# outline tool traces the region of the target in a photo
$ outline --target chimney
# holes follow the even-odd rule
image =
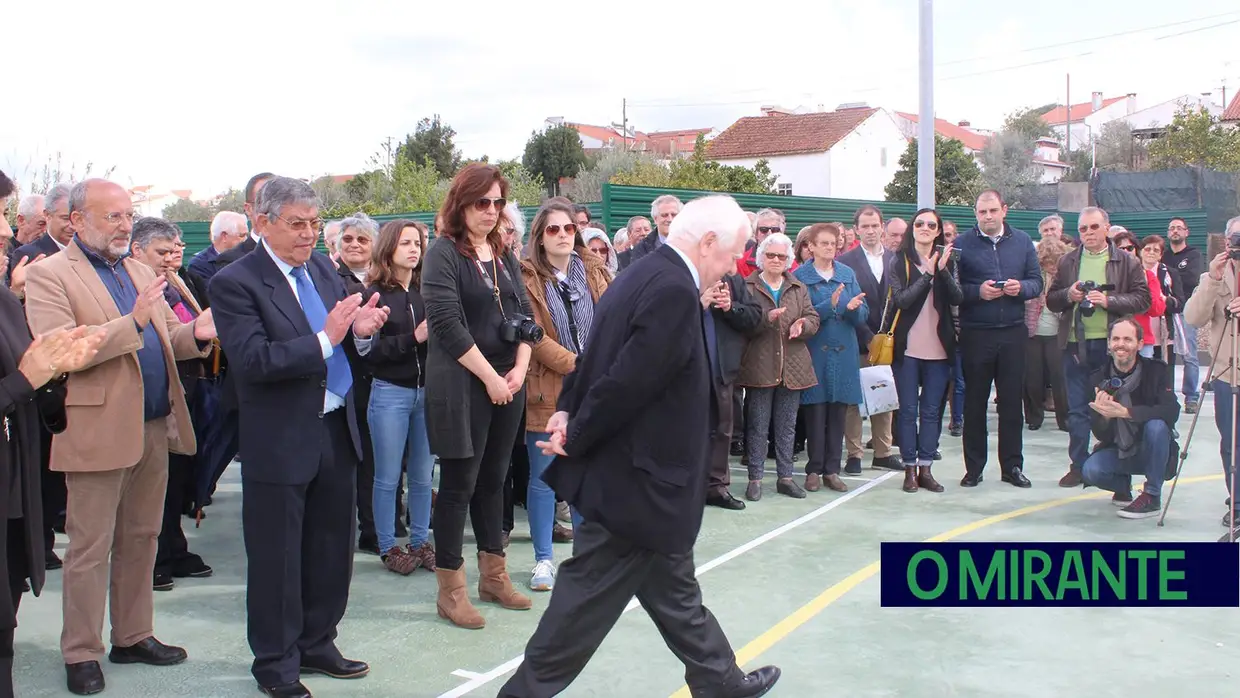
[[[958,126],[964,128],[968,128],[971,126],[971,122],[964,120],[965,121],[960,121],[958,122]]]
[[[1125,96],[1127,97],[1126,111],[1129,116],[1137,111],[1136,104],[1136,93],[1129,93]]]
[[[1092,93],[1092,97],[1091,101],[1092,111],[1097,111],[1101,109],[1103,100],[1103,93],[1096,91]]]

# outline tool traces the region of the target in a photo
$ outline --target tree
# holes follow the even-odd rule
[[[522,163],[525,169],[531,173],[541,177],[548,193],[553,196],[559,193],[559,179],[570,177],[576,174],[587,161],[578,131],[567,124],[553,127],[549,127],[542,132],[533,131],[525,147]]]
[[[230,188],[221,198],[214,207],[217,212],[227,211],[240,213],[244,213],[244,191],[233,188]]]
[[[161,217],[169,221],[174,222],[211,221],[215,213],[210,206],[205,205],[186,199],[178,199],[176,202],[166,205],[161,212]]]
[[[415,163],[422,163],[429,159],[441,177],[450,178],[454,176],[461,166],[461,152],[455,148],[453,139],[456,133],[452,127],[442,122],[440,116],[437,114],[430,118],[424,118],[419,122],[414,134],[407,135],[405,142],[397,147],[395,160],[405,159]]]
[[[596,202],[602,200],[603,185],[619,174],[631,172],[640,165],[657,165],[654,157],[647,153],[638,151],[608,150],[593,158],[579,170],[573,179],[564,188],[563,193],[575,202]]]
[[[638,162],[632,170],[615,175],[610,182],[617,184],[653,187],[674,188],[740,193],[772,193],[777,177],[771,174],[768,161],[764,159],[758,161],[753,168],[725,165],[707,158],[704,135],[699,134],[695,146],[694,154],[690,158],[675,160],[666,164],[656,161]]]
[[[973,205],[977,194],[981,188],[981,173],[974,158],[964,151],[963,143],[956,139],[947,139],[935,134],[935,200],[937,205]],[[900,168],[885,189],[886,200],[895,202],[917,203],[918,142],[914,138],[899,159]]]
[[[1009,203],[1017,207],[1023,206],[1021,190],[1039,183],[1042,175],[1042,168],[1033,162],[1034,139],[1025,133],[1009,131],[1001,131],[990,139],[981,154],[982,181],[987,188],[992,188],[1001,192]]]
[[[1186,166],[1194,166],[1221,171],[1240,171],[1240,130],[1224,127],[1203,107],[1192,109],[1186,105],[1179,110],[1163,136],[1153,141],[1148,148],[1152,169],[1167,169]]]
[[[1054,137],[1055,135],[1049,124],[1043,118],[1043,114],[1057,106],[1052,104],[1039,107],[1020,110],[1013,112],[1007,116],[1001,128],[1002,131],[1020,134],[1031,140],[1036,140],[1043,137]]]
[[[531,206],[541,204],[545,190],[545,185],[541,175],[535,174],[526,169],[519,160],[507,160],[495,163],[509,183],[508,201],[516,202],[522,206]]]

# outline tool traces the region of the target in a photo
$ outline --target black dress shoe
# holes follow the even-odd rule
[[[370,668],[366,663],[343,658],[329,659],[324,659],[302,656],[300,669],[302,673],[320,674],[339,679],[353,679],[360,678],[368,674]]]
[[[193,555],[175,563],[172,569],[172,576],[178,578],[203,578],[210,577],[213,573],[213,569],[208,565],[197,555]]]
[[[746,506],[744,502],[734,497],[729,490],[711,492],[706,498],[706,504],[708,505],[730,510],[744,510]]]
[[[767,694],[779,679],[782,671],[776,666],[765,666],[746,675],[740,685],[726,692],[727,698],[755,698]]]
[[[176,586],[172,575],[166,572],[155,572],[153,575],[153,591],[167,591],[171,590]]]
[[[960,482],[960,486],[965,487],[975,487],[983,481],[983,477],[981,473],[975,474],[967,473]]]
[[[49,571],[61,569],[63,566],[63,562],[59,556],[52,550],[48,550],[45,554],[45,570]]]
[[[113,646],[109,654],[109,660],[114,663],[121,664],[130,664],[139,663],[157,666],[167,666],[182,663],[187,657],[187,653],[183,648],[165,645],[152,636],[140,641],[134,645],[127,647]]]
[[[260,684],[259,688],[262,693],[277,698],[312,698],[312,695],[306,687],[299,681],[289,683],[276,686],[264,686]]]
[[[92,695],[102,692],[105,687],[104,677],[99,663],[93,660],[71,664],[66,664],[66,682],[68,690],[75,695]]]
[[[1014,468],[1008,472],[1003,474],[1002,481],[1021,488],[1027,488],[1031,487],[1031,483],[1023,473],[1021,468]]]

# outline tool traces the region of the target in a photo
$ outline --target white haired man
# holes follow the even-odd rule
[[[630,253],[629,264],[635,263],[649,253],[662,246],[666,241],[670,231],[671,223],[680,212],[683,206],[680,200],[672,195],[661,195],[652,202],[651,213],[655,223],[657,235],[646,235],[641,241],[633,244]],[[633,234],[632,227],[629,232]]]
[[[691,201],[670,224],[665,243],[649,253],[649,259],[616,279],[597,305],[587,345],[597,347],[581,357],[575,372],[566,377],[556,411],[547,426],[549,441],[539,443],[545,453],[557,455],[542,478],[580,513],[583,522],[575,528],[574,556],[560,566],[555,589],[517,672],[500,692],[501,698],[559,695],[580,674],[634,595],[655,622],[668,645],[686,666],[685,679],[694,694],[739,698],[765,694],[780,676],[777,667],[764,667],[747,675],[740,669],[723,630],[704,604],[694,572],[693,549],[702,521],[712,425],[717,423],[715,388],[720,367],[712,312],[702,307],[701,296],[731,270],[742,255],[750,224],[731,197],[717,195]]]
[[[187,266],[189,270],[204,284],[208,283],[217,270],[215,262],[219,255],[241,244],[249,234],[247,220],[244,214],[230,211],[221,211],[215,215],[210,226],[210,234],[211,244],[194,255]]]

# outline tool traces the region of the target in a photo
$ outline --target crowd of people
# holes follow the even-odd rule
[[[256,682],[269,696],[308,696],[301,673],[356,679],[370,670],[335,647],[336,627],[346,610],[354,551],[373,553],[392,574],[434,573],[439,617],[461,629],[487,626],[475,600],[519,612],[534,605],[512,580],[507,553],[519,506],[525,509],[534,557],[516,564],[531,593],[556,589],[557,545],[576,541],[575,554],[605,543],[591,524],[646,532],[668,512],[632,507],[629,520],[591,498],[563,465],[563,440],[580,449],[606,441],[606,420],[560,423],[566,400],[588,413],[602,404],[614,429],[645,419],[633,394],[658,394],[664,371],[640,368],[674,358],[640,353],[681,329],[623,280],[670,263],[673,233],[698,246],[721,208],[684,215],[688,204],[664,194],[612,236],[585,206],[552,197],[527,222],[497,168],[476,163],[456,175],[433,228],[406,218],[380,224],[363,214],[324,222],[313,190],[301,180],[261,172],[245,184],[245,214],[222,212],[211,223],[211,245],[186,260],[180,228],[161,218],[136,216],[126,189],[100,178],[56,187],[18,202],[17,230],[0,227],[6,248],[0,297],[0,397],[6,446],[0,476],[10,594],[0,601],[0,659],[10,686],[14,627],[23,592],[40,592],[47,571],[63,568],[63,653],[68,690],[81,696],[103,691],[104,601],[111,601],[110,661],[168,666],[189,654],[154,637],[154,593],[214,571],[187,543],[181,522],[205,518],[218,477],[235,459],[241,463],[242,521],[247,557],[247,628]],[[1226,250],[1206,262],[1181,218],[1170,220],[1166,236],[1133,237],[1095,206],[1081,211],[1075,237],[1054,214],[1040,222],[1037,239],[1007,223],[1003,195],[981,193],[967,229],[925,207],[906,221],[867,204],[848,222],[819,222],[792,233],[777,208],[746,212],[735,254],[676,246],[696,280],[711,387],[698,503],[738,511],[762,500],[768,459],[775,461],[775,494],[801,499],[824,488],[843,493],[871,450],[871,468],[903,473],[903,491],[940,493],[943,434],[963,438],[963,488],[978,487],[990,458],[988,412],[996,394],[1000,481],[1025,489],[1023,431],[1041,429],[1048,412],[1068,435],[1065,486],[1107,488],[1125,519],[1155,516],[1178,454],[1176,420],[1200,406],[1196,329],[1210,327],[1223,366],[1231,345],[1218,341],[1231,313],[1240,312],[1236,263]],[[658,470],[668,453],[697,457],[675,436],[634,447],[624,463],[676,491],[699,484],[696,474]],[[1232,472],[1230,375],[1209,372],[1226,474]],[[895,411],[868,409],[866,370],[889,365],[899,399]],[[611,356],[624,385],[592,368],[588,393],[576,381],[591,353]],[[616,310],[613,287],[637,305],[626,310],[630,335],[595,327]],[[477,595],[470,593],[464,556],[467,517],[476,542]],[[740,697],[774,681],[721,668]],[[747,470],[742,500],[730,488],[733,457]],[[1176,357],[1184,364],[1183,407],[1173,394]],[[57,534],[68,537],[63,562],[53,549]],[[1225,231],[1240,246],[1240,216]],[[0,175],[0,201],[14,184]],[[1230,497],[1223,525],[1235,525]]]

